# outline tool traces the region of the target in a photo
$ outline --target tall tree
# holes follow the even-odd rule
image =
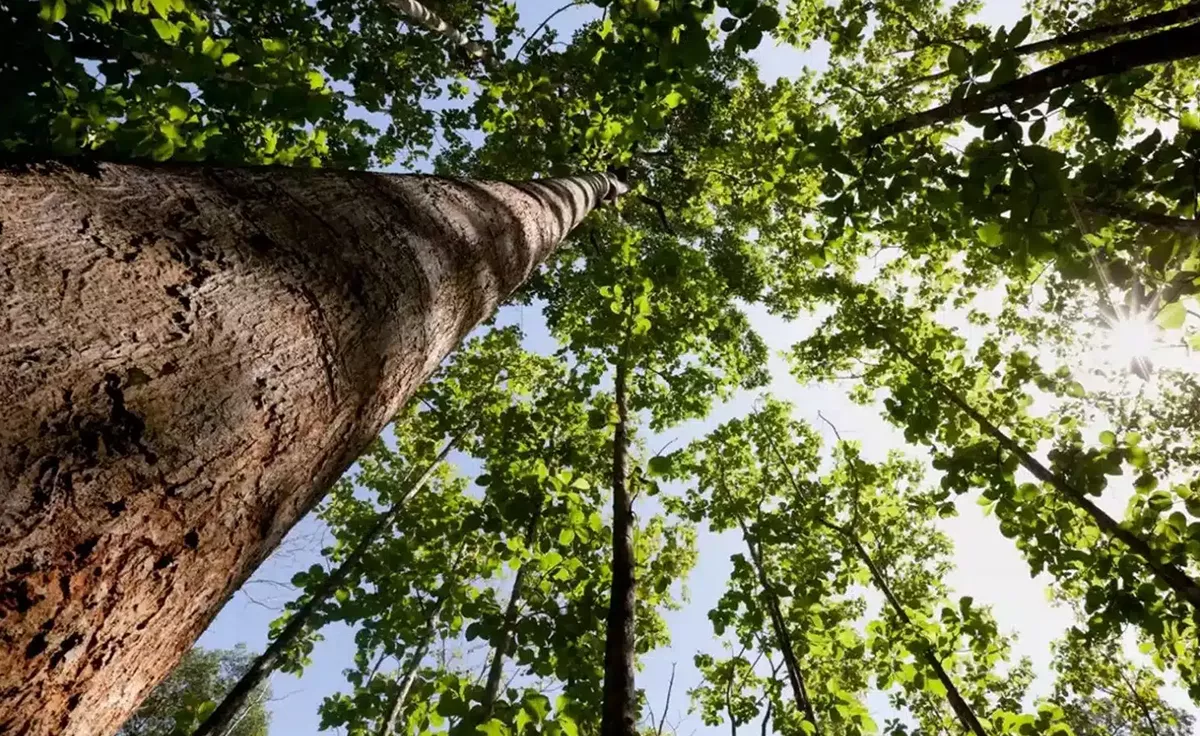
[[[6,624],[0,638],[0,725],[24,724],[31,731],[113,728],[149,689],[184,651],[228,595],[341,473],[464,335],[499,304],[591,209],[620,186],[604,175],[517,185],[352,173],[102,165],[89,172],[58,166],[6,170],[0,177],[6,322],[11,326],[0,348],[0,397],[10,408],[0,438],[4,487],[0,589],[6,592]]]
[[[117,736],[183,736],[191,733],[196,724],[205,717],[244,674],[254,659],[253,653],[240,646],[231,650],[190,649],[166,678],[158,684],[137,710],[120,728]],[[267,706],[271,693],[270,685],[260,681],[259,686],[224,732],[231,736],[267,736],[270,718]]]

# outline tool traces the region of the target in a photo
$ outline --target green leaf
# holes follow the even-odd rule
[[[673,464],[670,456],[659,456],[651,457],[648,463],[648,469],[651,475],[665,475],[670,472]]]
[[[344,588],[340,588],[335,591],[334,596],[337,602],[343,604],[347,602],[350,598],[350,591]]]
[[[1083,398],[1086,394],[1084,387],[1078,382],[1073,381],[1067,385],[1066,390],[1067,395],[1073,398]]]
[[[1178,329],[1182,327],[1186,318],[1186,307],[1180,302],[1176,301],[1166,305],[1159,311],[1155,318],[1155,323],[1163,329],[1168,330]]]
[[[1020,46],[1028,36],[1032,27],[1032,16],[1027,14],[1015,25],[1008,35],[1008,44],[1013,47]]]
[[[486,722],[477,726],[476,729],[479,733],[486,734],[486,736],[506,736],[511,733],[510,729],[501,721],[495,717]]]
[[[559,544],[563,546],[567,546],[571,544],[575,537],[575,532],[570,529],[564,529],[559,533],[558,540]]]
[[[1108,447],[1114,447],[1116,443],[1116,435],[1111,431],[1105,430],[1099,433],[1099,440],[1102,445]]]
[[[720,26],[721,30],[728,33],[734,31],[738,25],[738,20],[732,17],[728,17],[721,20]]]
[[[968,73],[970,66],[970,60],[966,51],[963,47],[955,45],[951,47],[947,57],[947,64],[950,70],[953,74],[961,76]]]
[[[1179,124],[1182,129],[1193,131],[1200,131],[1200,112],[1192,111],[1186,111],[1180,117]]]
[[[526,726],[530,724],[532,720],[532,718],[526,710],[523,708],[518,711],[514,719],[514,731],[517,736],[522,736]]]
[[[52,23],[56,23],[64,18],[66,14],[66,0],[41,0],[39,13],[39,17],[43,20]]]
[[[171,0],[150,0],[150,2],[155,11],[161,18],[165,19],[169,16],[171,9]]]
[[[1114,109],[1106,102],[1100,99],[1094,99],[1089,104],[1085,113],[1085,120],[1092,135],[1110,145],[1115,143],[1120,133],[1120,121]]]
[[[997,247],[1003,243],[1002,227],[1000,223],[996,222],[990,222],[977,229],[977,234],[981,241],[987,245],[993,247]]]
[[[1029,137],[1031,142],[1036,143],[1043,138],[1046,130],[1046,123],[1044,118],[1039,118],[1029,127]]]
[[[150,21],[152,26],[161,39],[169,43],[173,44],[180,34],[181,27],[178,24],[158,18],[155,18]]]

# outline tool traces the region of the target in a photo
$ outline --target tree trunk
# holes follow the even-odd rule
[[[606,622],[605,671],[602,718],[600,736],[637,736],[637,715],[634,673],[636,584],[634,566],[633,530],[634,518],[627,482],[628,409],[627,404],[628,346],[620,351],[615,369],[614,392],[618,415],[613,441],[612,485],[613,489],[612,578],[609,609]]]
[[[519,614],[523,593],[525,579],[532,561],[528,560],[522,563],[515,576],[498,640],[495,642],[482,703],[485,716],[482,721],[489,719],[499,694],[503,674],[504,664]],[[525,540],[525,548],[532,549],[536,542],[538,528],[542,511],[539,499],[539,506],[534,512],[526,531]]]
[[[971,707],[962,696],[956,685],[943,666],[929,642],[921,642],[924,646],[920,654],[930,668],[934,670],[935,674],[947,692],[947,698],[953,710],[965,729],[976,736],[987,736],[985,729],[974,713]],[[864,563],[868,568],[876,585],[884,595],[900,620],[906,625],[911,625],[911,621],[905,609],[895,596],[886,580],[856,535],[849,531],[822,520],[826,526],[837,531],[849,540]]]
[[[968,97],[908,116],[866,132],[855,141],[858,146],[869,146],[899,134],[954,120],[969,114],[1008,104],[1014,104],[1026,98],[1040,96],[1062,87],[1099,77],[1123,72],[1139,67],[1192,57],[1200,54],[1200,22],[1159,32],[1136,39],[1118,42],[1108,47],[1074,57]]]
[[[410,690],[434,636],[441,609],[448,596],[444,594],[438,601],[430,613],[428,623],[420,641],[410,658],[403,675],[391,707],[380,728],[379,736],[392,736],[397,730],[399,718],[403,712]]]
[[[468,55],[477,58],[483,58],[487,56],[487,48],[481,44],[473,41],[416,0],[385,0],[409,21],[427,29],[444,37],[456,46],[464,49]]]
[[[499,305],[592,207],[622,187],[606,175],[514,184],[315,170],[99,164],[86,169],[50,165],[0,168],[0,447],[0,733],[99,736],[113,732],[194,641],[232,593],[339,476],[461,339]]]
[[[357,570],[358,564],[364,554],[382,534],[391,529],[395,520],[409,498],[424,487],[455,445],[453,438],[412,485],[388,510],[380,515],[347,557],[326,579],[319,589],[294,613],[278,636],[251,665],[218,706],[196,730],[192,736],[222,736],[232,730],[230,725],[251,695],[277,668],[288,650],[306,629],[312,616],[344,583]]]
[[[1150,14],[1125,22],[1100,25],[1063,34],[1059,36],[1018,46],[1011,52],[1019,55],[1025,55],[1044,52],[1088,42],[1100,41],[1115,37],[1153,30],[1183,23],[1200,18],[1200,2],[1192,2],[1173,9]]]
[[[776,642],[782,655],[790,686],[797,706],[814,728],[814,733],[819,734],[820,730],[813,706],[807,692],[805,682],[796,657],[791,635],[781,611],[778,599],[766,574],[761,553],[761,547],[756,544],[753,536],[743,521],[739,517],[739,523],[762,590]]]
[[[951,389],[934,377],[925,365],[914,358],[885,334],[881,333],[886,344],[907,362],[923,374],[953,404],[967,415],[1002,448],[1016,456],[1021,465],[1040,481],[1049,485],[1059,492],[1068,502],[1085,511],[1101,531],[1125,544],[1133,554],[1143,559],[1156,577],[1194,607],[1200,615],[1200,584],[1177,565],[1165,561],[1152,549],[1147,541],[1115,520],[1065,479],[1045,466]]]

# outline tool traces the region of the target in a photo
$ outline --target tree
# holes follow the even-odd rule
[[[3,187],[6,313],[11,329],[0,357],[9,416],[2,433],[5,532],[1,586],[15,603],[0,642],[0,691],[15,692],[0,709],[0,723],[54,724],[68,733],[80,722],[95,730],[119,720],[172,664],[162,652],[183,652],[220,604],[379,431],[447,352],[521,282],[583,216],[618,186],[604,175],[518,185],[348,173],[102,165],[90,173],[56,166],[4,172]],[[108,665],[119,652],[123,662],[136,661],[139,652],[151,657],[133,678]],[[90,510],[66,526],[47,521],[69,507]],[[55,296],[65,272],[74,295],[70,304]],[[108,677],[123,679],[118,701]],[[70,668],[57,666],[75,648]],[[112,279],[131,288],[107,288]]]
[[[1120,643],[1114,640],[1091,641],[1080,631],[1072,630],[1066,638],[1055,645],[1053,666],[1058,675],[1051,700],[1062,707],[1075,736],[1182,736],[1194,732],[1192,716],[1162,700],[1158,693],[1163,681],[1149,668],[1136,665],[1123,655]]]
[[[118,736],[186,736],[244,674],[255,656],[241,646],[231,650],[190,649],[166,678],[160,682],[117,732]],[[271,691],[268,683],[260,682],[258,687],[229,725],[228,736],[267,736],[270,717],[266,707]]]

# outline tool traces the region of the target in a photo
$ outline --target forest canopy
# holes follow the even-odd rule
[[[1200,1],[1032,0],[993,24],[1006,0],[598,0],[557,5],[470,0],[0,0],[0,148],[6,159],[112,160],[432,172],[444,176],[513,180],[609,170],[628,183],[629,193],[589,215],[499,314],[462,345],[322,502],[316,514],[331,540],[291,582],[295,598],[271,628],[281,672],[312,672],[324,633],[350,627],[354,662],[323,702],[287,705],[317,711],[321,729],[343,733],[616,736],[733,732],[842,735],[1021,734],[1176,736],[1192,733],[1200,694],[1200,110]],[[979,575],[977,596],[949,584],[957,561],[950,520],[979,510],[1072,624],[1035,665],[1013,651],[1022,634],[980,600],[1004,597]],[[717,593],[685,637],[672,630],[700,586]],[[639,665],[670,652],[671,683],[645,680]],[[717,539],[734,554],[716,564],[704,552]],[[766,58],[794,67],[775,79],[761,71]],[[860,406],[831,417],[814,406]]]

